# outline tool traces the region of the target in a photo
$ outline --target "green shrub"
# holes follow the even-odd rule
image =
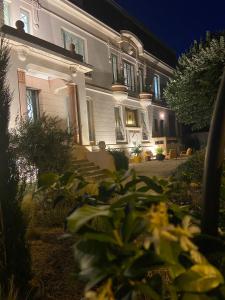
[[[61,129],[61,120],[56,117],[52,117],[44,115],[34,121],[29,119],[21,120],[17,125],[16,129],[12,131],[11,138],[11,144],[20,167],[22,173],[25,177],[33,174],[35,169],[38,169],[39,174],[47,172],[59,172],[61,173],[68,169],[70,165],[71,151],[71,137],[66,130]]]
[[[188,160],[179,166],[176,170],[174,174],[174,177],[178,180],[187,182],[191,183],[192,182],[202,183],[204,166],[205,154],[205,150],[201,150],[203,151],[198,151],[193,154]]]
[[[129,168],[129,160],[124,151],[113,150],[112,149],[108,150],[111,155],[112,155],[114,159],[115,165],[117,171],[124,170],[128,170]]]

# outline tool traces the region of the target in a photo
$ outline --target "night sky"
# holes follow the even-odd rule
[[[182,0],[123,0],[114,0],[119,4],[131,15],[135,17],[168,46],[174,49],[178,55],[188,49],[194,39],[200,40],[199,39],[205,36],[205,32],[208,30],[212,32],[225,30],[225,0]]]

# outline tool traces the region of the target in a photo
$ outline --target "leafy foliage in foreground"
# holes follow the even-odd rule
[[[112,155],[114,159],[115,165],[117,171],[126,170],[126,172],[129,168],[129,160],[124,151],[121,151],[110,149],[108,150],[111,155]]]
[[[164,94],[170,106],[176,113],[176,115],[181,122],[191,126],[193,130],[202,129],[209,126],[212,114],[213,107],[219,85],[225,64],[225,33],[211,36],[207,32],[206,40],[199,43],[195,42],[188,52],[184,54],[179,58],[177,67],[173,77],[166,88]]]
[[[224,279],[220,272],[208,262],[206,258],[200,253],[197,246],[193,243],[192,239],[199,231],[189,217],[185,216],[185,211],[175,205],[169,204],[167,196],[169,185],[166,181],[153,179],[145,177],[138,177],[134,174],[132,180],[122,184],[120,183],[126,178],[116,174],[114,183],[105,187],[104,192],[109,191],[111,201],[105,204],[85,205],[77,209],[68,217],[67,222],[68,229],[79,239],[75,246],[75,257],[80,267],[79,277],[86,282],[86,299],[110,300],[141,299],[145,297],[155,300],[166,299],[187,299],[191,300],[198,299],[225,299],[224,288]]]

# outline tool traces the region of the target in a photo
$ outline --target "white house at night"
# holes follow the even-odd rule
[[[174,140],[179,134],[179,127],[176,121],[174,113],[167,107],[163,94],[163,90],[172,73],[176,60],[175,54],[121,8],[111,0],[0,0],[1,10],[1,21],[5,25],[1,28],[9,41],[11,49],[10,67],[8,76],[11,89],[13,93],[10,126],[14,127],[16,117],[26,115],[34,119],[44,112],[49,115],[58,116],[62,119],[64,124],[73,132],[75,142],[85,146],[90,150],[101,141],[105,141],[106,145],[111,148],[129,148],[139,144],[146,148],[154,146],[154,138],[167,137]]]

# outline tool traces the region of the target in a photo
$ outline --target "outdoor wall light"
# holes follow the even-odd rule
[[[160,115],[160,119],[163,120],[165,119],[165,113],[161,112]]]

